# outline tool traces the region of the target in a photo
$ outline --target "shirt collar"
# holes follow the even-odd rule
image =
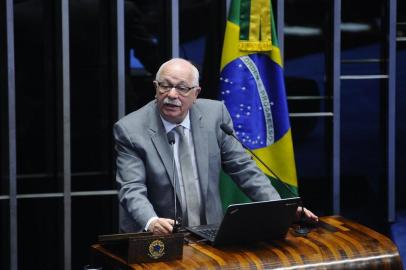
[[[160,117],[162,121],[165,128],[166,133],[170,132],[174,128],[179,125],[180,125],[189,130],[190,130],[190,122],[189,111],[183,121],[179,124],[175,124],[170,122],[166,120],[160,115]]]

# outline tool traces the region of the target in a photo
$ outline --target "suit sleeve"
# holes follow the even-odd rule
[[[114,135],[116,147],[116,164],[117,168],[116,175],[116,180],[118,184],[119,194],[118,192],[119,202],[137,224],[137,228],[143,229],[150,218],[157,216],[150,202],[147,197],[147,192],[145,166],[144,161],[129,137],[124,127],[118,123],[114,127]]]
[[[227,173],[247,196],[254,201],[273,200],[277,200],[281,198],[280,196],[263,172],[258,168],[255,162],[237,140],[231,136],[225,134],[224,132],[220,131],[220,141],[222,165],[223,170]],[[224,123],[231,127],[233,126],[231,117],[224,104],[222,106],[222,123]]]

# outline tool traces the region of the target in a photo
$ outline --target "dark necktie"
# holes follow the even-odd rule
[[[194,182],[195,180],[189,146],[188,147],[187,139],[184,134],[184,129],[181,125],[174,128],[179,135],[179,148],[178,146],[179,163],[181,171],[183,183],[184,185],[185,197],[188,221],[188,226],[200,225],[200,207],[198,199],[199,197],[197,188]]]

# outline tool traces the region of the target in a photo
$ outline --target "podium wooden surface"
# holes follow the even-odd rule
[[[294,229],[290,229],[286,238],[282,240],[263,242],[238,246],[214,247],[208,244],[191,241],[183,246],[183,259],[174,261],[143,264],[128,264],[121,258],[97,244],[91,247],[94,263],[103,266],[103,270],[114,269],[403,269],[401,259],[397,248],[389,238],[369,228],[338,216],[321,217],[319,224],[311,229],[310,233],[304,237],[294,235]]]

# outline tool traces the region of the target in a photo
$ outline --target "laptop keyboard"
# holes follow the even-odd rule
[[[206,236],[207,239],[215,240],[214,239],[217,233],[218,229],[216,228],[204,228],[203,230],[203,228],[199,230],[200,233]]]
[[[211,224],[209,225],[202,225],[191,227],[187,227],[186,229],[193,233],[197,235],[212,242],[214,242],[215,239],[219,228],[219,225],[217,224]]]

